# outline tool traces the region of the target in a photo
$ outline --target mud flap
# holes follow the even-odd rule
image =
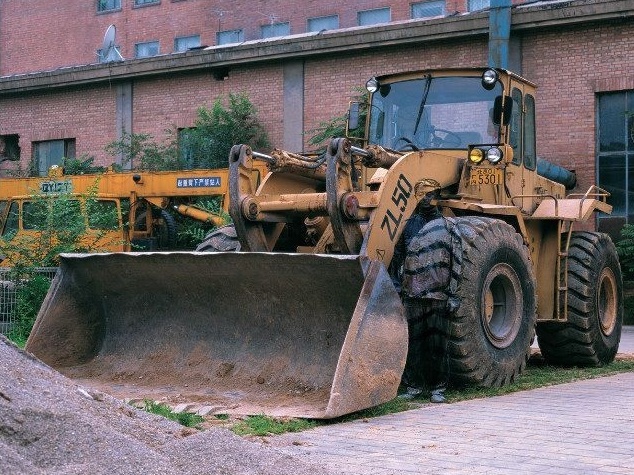
[[[386,402],[396,396],[407,353],[407,327],[400,300],[382,263],[357,256],[257,253],[216,253],[172,252],[160,253],[62,254],[60,269],[43,304],[26,348],[40,359],[81,384],[91,386],[120,398],[148,398],[174,404],[190,402],[211,406],[215,412],[320,418],[332,418]]]

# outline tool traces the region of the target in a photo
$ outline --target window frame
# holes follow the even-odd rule
[[[307,18],[306,23],[306,32],[318,32],[326,30],[332,30],[339,29],[339,14],[334,14],[332,15],[327,15],[315,17]],[[311,28],[311,21],[327,21],[328,19],[332,19],[336,20],[336,26],[333,28],[329,27],[325,28]]]
[[[64,138],[62,139],[58,139],[38,141],[32,141],[32,153],[33,161],[39,176],[47,176],[50,167],[54,165],[63,165],[63,158],[71,159],[76,157],[76,138]],[[51,161],[50,154],[50,147],[54,145],[58,142],[62,142],[60,144],[64,150],[61,157],[55,157]],[[41,156],[46,157],[46,167],[42,168]],[[48,147],[47,153],[40,149],[45,143]]]
[[[391,7],[387,6],[388,7],[384,7],[362,10],[357,12],[357,26],[370,26],[379,24],[383,24],[391,22]],[[378,12],[380,11],[388,11],[388,19],[384,21],[380,21],[376,22],[374,21],[371,23],[361,23],[361,17],[366,14],[369,14],[373,12]]]
[[[599,231],[608,233],[614,238],[618,238],[622,226],[626,224],[634,224],[634,198],[630,197],[630,189],[634,184],[634,88],[616,91],[607,91],[596,94],[595,107],[595,125],[596,129],[595,146],[595,176],[597,185],[601,188],[611,192],[610,203],[613,207],[612,213],[608,215],[597,213],[597,226]],[[614,133],[617,128],[616,139],[620,136],[622,143],[612,141],[606,147],[602,140],[613,139],[612,135],[604,137],[604,130]],[[607,100],[613,98],[619,99],[620,104],[608,104]],[[616,183],[611,180],[615,176],[622,177],[622,183]],[[615,192],[622,186],[623,193]],[[616,198],[622,198],[622,202],[615,202]],[[608,180],[601,177],[604,173]],[[602,107],[602,100],[607,101]]]
[[[149,6],[158,5],[161,3],[161,0],[133,0],[133,8],[141,8]]]
[[[194,35],[179,36],[174,38],[174,48],[173,50],[175,53],[180,52],[185,52],[193,48],[196,48],[202,46],[200,34],[196,34]],[[191,39],[196,39],[198,43],[196,46],[188,46],[187,48],[183,49],[177,49],[177,42],[180,40],[188,40]]]
[[[160,44],[159,40],[154,40],[150,41],[140,42],[134,44],[135,59],[139,59],[148,58],[154,57],[160,55]],[[144,46],[148,46],[151,45],[156,45],[156,54],[139,55],[139,47]]]
[[[96,0],[96,10],[98,14],[114,12],[122,10],[122,0]],[[102,9],[101,5],[107,3],[112,3],[117,5],[110,8],[104,6]]]
[[[262,39],[281,38],[279,37],[289,36],[291,33],[291,26],[289,21],[284,22],[278,22],[262,25],[260,25],[260,35]],[[269,29],[273,29],[275,27],[280,27],[282,26],[286,26],[287,30],[285,33],[281,34],[274,33],[270,35],[265,35],[265,30]]]
[[[490,0],[467,0],[467,11],[469,12],[473,12],[485,10],[490,8]]]
[[[415,2],[410,5],[410,17],[413,19],[419,19],[430,18],[440,16],[445,16],[445,10],[446,4],[444,0],[429,0],[425,1]],[[424,5],[433,5],[434,8],[440,8],[440,13],[434,14],[433,15],[415,16],[414,11],[416,7],[420,7]]]
[[[216,46],[226,45],[237,44],[241,43],[245,41],[244,33],[243,29],[239,28],[239,29],[224,30],[216,32]],[[221,37],[226,34],[238,34],[238,41],[220,41]]]

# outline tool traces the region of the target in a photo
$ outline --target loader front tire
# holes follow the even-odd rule
[[[453,386],[474,385],[488,387],[496,387],[512,382],[524,369],[530,353],[531,342],[534,336],[536,319],[536,285],[528,250],[521,237],[512,226],[500,220],[480,217],[462,217],[454,220],[462,238],[462,262],[456,295],[459,300],[459,307],[453,311],[438,311],[428,317],[427,330],[423,337],[423,349],[430,357],[432,368],[421,369],[424,376],[433,380],[442,380]],[[408,253],[417,251],[410,246]]]
[[[621,271],[615,246],[607,234],[594,232],[574,232],[571,238],[568,255],[568,283],[567,322],[540,322],[537,327],[538,343],[543,357],[551,364],[566,366],[600,366],[612,362],[616,355],[621,335],[623,315],[623,291]]]
[[[211,231],[200,244],[196,247],[196,251],[203,252],[235,252],[240,251],[241,248],[234,225],[232,224],[217,228]]]

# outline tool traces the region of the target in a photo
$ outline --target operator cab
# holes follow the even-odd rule
[[[466,149],[475,144],[500,144],[501,98],[503,94],[503,85],[497,78],[487,83],[483,76],[467,76],[457,73],[439,76],[428,74],[373,78],[365,85],[371,94],[368,127],[368,143],[401,152],[429,149]]]

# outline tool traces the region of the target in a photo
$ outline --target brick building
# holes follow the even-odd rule
[[[293,150],[306,148],[304,131],[345,111],[350,95],[372,75],[426,68],[481,66],[487,64],[489,19],[488,1],[457,0],[418,2],[359,0],[342,8],[341,3],[305,1],[300,8],[281,1],[252,2],[189,0],[70,0],[52,5],[44,0],[1,0],[0,5],[0,135],[0,153],[20,160],[0,163],[2,170],[24,168],[30,161],[49,163],[62,156],[88,154],[104,165],[113,161],[103,148],[126,131],[164,138],[165,128],[192,126],[197,108],[231,92],[246,92],[254,103],[274,145]],[[599,228],[616,229],[624,222],[634,220],[634,200],[630,191],[634,177],[634,39],[634,2],[630,0],[576,0],[514,4],[512,11],[510,68],[538,84],[537,123],[538,155],[578,172],[580,191],[595,181],[613,193],[614,217],[600,219]],[[125,60],[103,63],[103,35],[110,23],[117,26],[115,46]]]

